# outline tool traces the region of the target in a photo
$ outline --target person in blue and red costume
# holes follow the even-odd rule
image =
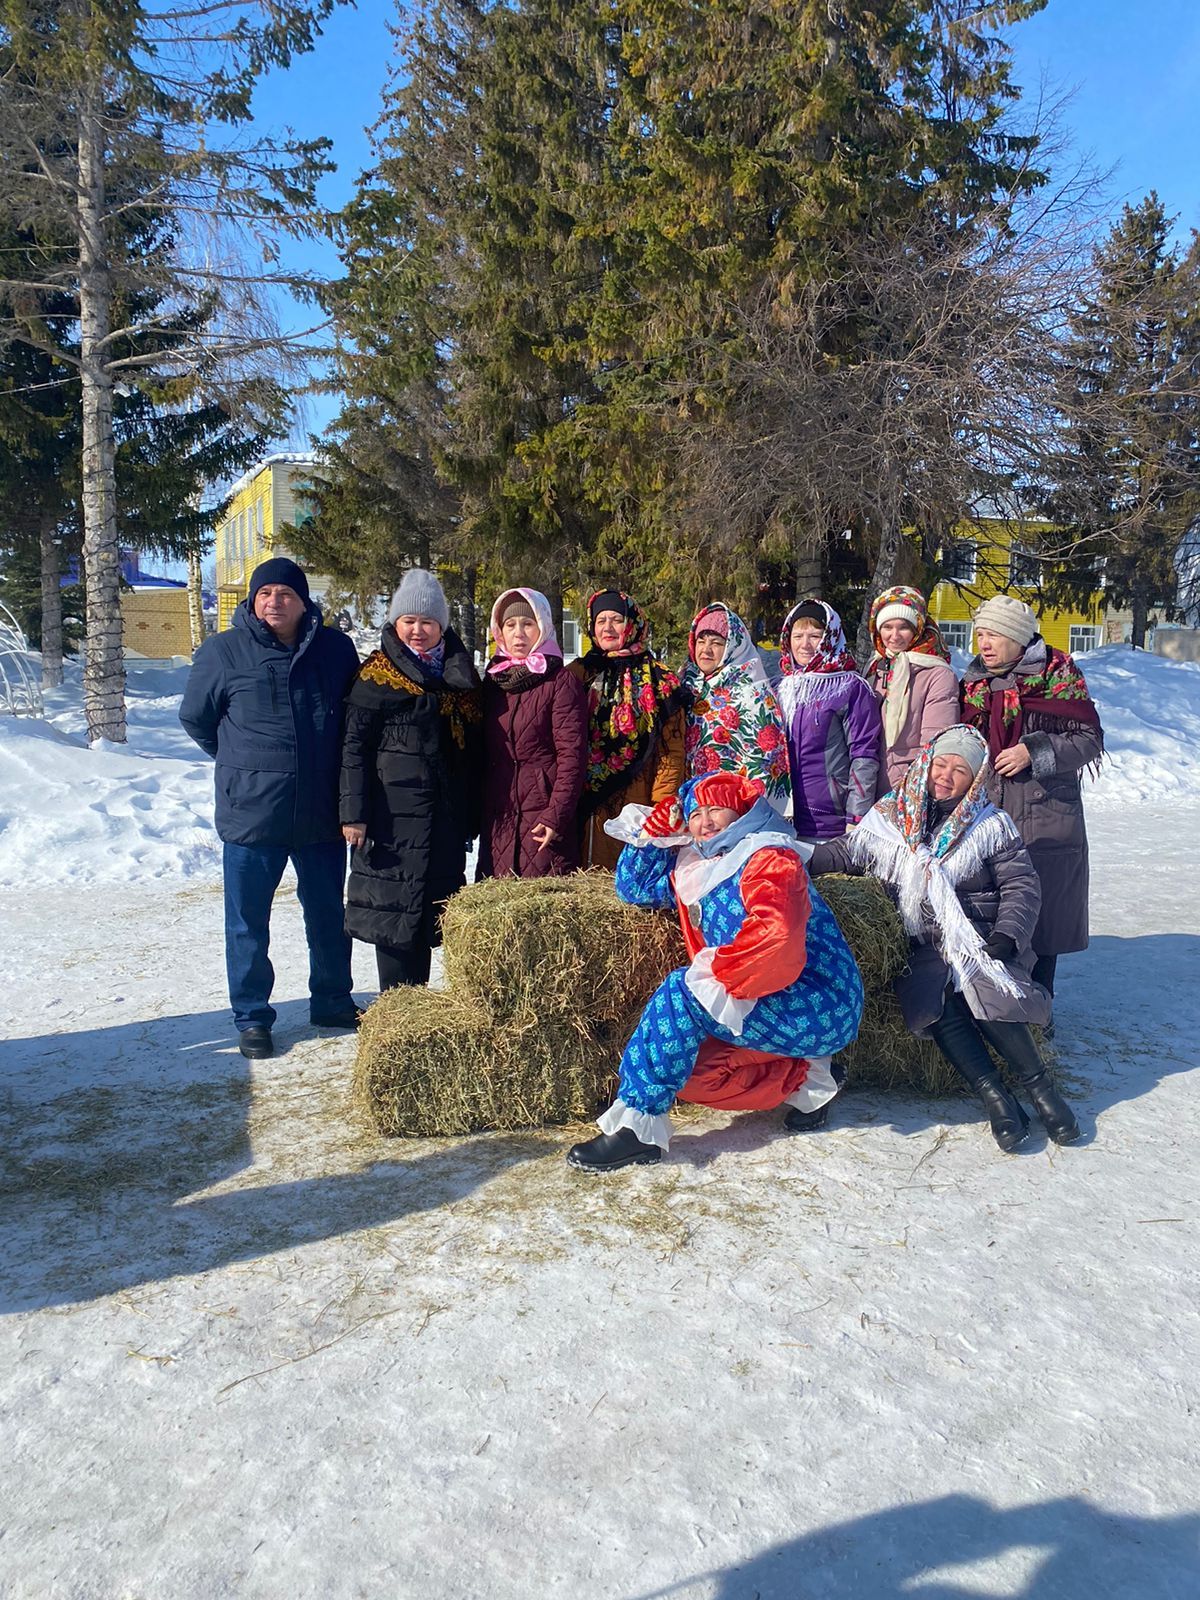
[[[616,892],[628,903],[663,909],[676,903],[691,965],[672,971],[650,999],[621,1059],[618,1098],[599,1120],[601,1135],[570,1150],[569,1164],[592,1172],[657,1162],[670,1143],[670,1108],[678,1096],[707,1102],[702,1080],[730,1076],[713,1057],[725,1055],[724,1067],[761,1080],[770,1060],[778,1070],[779,1098],[772,1099],[760,1080],[750,1105],[790,1104],[784,1126],[795,1133],[820,1125],[838,1089],[830,1058],[855,1040],[862,1015],[863,989],[856,963],[827,905],[809,882],[805,861],[812,850],[783,825],[757,784],[739,774],[721,773],[692,780],[653,808],[629,805],[605,829],[626,841],[616,871]],[[726,1084],[713,1103],[736,1105]]]

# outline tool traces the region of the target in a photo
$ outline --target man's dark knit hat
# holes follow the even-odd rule
[[[251,574],[248,598],[250,610],[254,609],[255,596],[260,589],[269,585],[284,585],[292,589],[305,604],[309,603],[310,597],[308,581],[304,572],[296,563],[288,558],[280,556],[271,558],[257,566]]]

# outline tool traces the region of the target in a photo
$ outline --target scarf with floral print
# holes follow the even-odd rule
[[[990,674],[979,657],[974,657],[964,676],[962,694],[963,720],[986,736],[991,756],[1014,746],[1020,741],[1027,717],[1032,717],[1031,731],[1036,730],[1042,719],[1048,718],[1064,733],[1088,728],[1104,739],[1098,713],[1089,693],[1083,674],[1067,653],[1047,646],[1039,634],[1014,665]],[[1017,680],[1002,688],[994,688],[991,679],[1004,676]]]
[[[950,853],[982,815],[994,808],[987,794],[987,780],[990,775],[990,763],[986,755],[986,742],[976,729],[970,729],[985,755],[983,763],[963,798],[930,838],[931,809],[935,804],[927,789],[936,738],[923,746],[897,789],[877,803],[876,810],[897,828],[910,850],[915,851],[925,844],[936,859],[941,859]]]
[[[589,598],[587,613],[590,620],[593,604],[600,595],[618,593],[626,619],[620,644],[608,652],[593,645],[582,658],[589,698],[589,735],[588,768],[579,813],[586,818],[614,794],[629,787],[655,752],[664,725],[691,701],[677,675],[651,652],[649,623],[635,601],[623,591],[599,590]]]
[[[857,672],[856,659],[848,647],[840,614],[828,603],[816,597],[797,603],[784,619],[780,636],[781,670],[783,677],[801,674],[806,675],[823,676]],[[818,604],[826,615],[826,624],[819,647],[809,662],[802,667],[797,667],[791,652],[791,632],[797,614],[802,607]]]
[[[697,777],[721,771],[739,773],[762,784],[765,797],[780,811],[786,805],[790,792],[789,766],[782,714],[758,652],[741,618],[723,603],[704,607],[694,620],[689,635],[689,663],[683,674],[683,685],[694,697],[688,713],[686,739],[688,776]],[[701,620],[711,629],[713,611],[722,612],[728,629],[724,653],[716,670],[707,679],[695,663],[695,639]]]
[[[950,655],[937,626],[928,616],[927,603],[920,591],[909,586],[897,585],[883,591],[872,603],[869,619],[869,632],[876,654],[867,669],[867,675],[884,698],[900,654],[914,654],[936,656],[949,663]],[[916,635],[905,651],[889,655],[880,638],[876,619],[882,608],[893,604],[906,605],[915,610],[920,620]]]

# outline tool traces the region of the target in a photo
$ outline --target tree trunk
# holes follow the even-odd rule
[[[1132,624],[1130,643],[1132,649],[1144,649],[1148,626],[1149,604],[1148,589],[1142,583],[1134,583],[1131,595]]]
[[[563,592],[562,569],[556,566],[552,572],[547,585],[547,598],[550,603],[555,633],[561,644],[563,629]]]
[[[102,86],[97,78],[85,89],[79,119],[78,148],[79,189],[77,206],[80,249],[80,344],[83,442],[82,461],[83,560],[86,585],[86,654],[84,674],[84,706],[89,741],[126,742],[125,683],[115,491],[115,450],[112,425],[112,377],[107,365],[112,293],[104,230],[105,154],[101,117]]]
[[[188,601],[191,643],[193,652],[198,649],[205,636],[203,609],[201,561],[199,551],[191,551],[188,558]]]
[[[795,589],[794,598],[798,601],[820,594],[823,587],[823,549],[821,545],[813,546],[812,535],[797,533],[793,545],[793,562],[795,577]]]
[[[63,638],[61,574],[61,547],[58,537],[57,519],[47,515],[40,529],[40,564],[42,613],[41,634],[42,688],[59,687],[63,680]]]
[[[902,540],[899,525],[893,523],[881,532],[876,561],[861,613],[857,634],[855,651],[860,667],[864,669],[874,655],[874,648],[870,637],[869,620],[871,607],[876,596],[897,581]]]
[[[462,569],[462,599],[460,607],[461,627],[461,636],[465,647],[470,654],[475,654],[478,627],[476,591],[477,585],[477,568],[473,565],[468,565]]]

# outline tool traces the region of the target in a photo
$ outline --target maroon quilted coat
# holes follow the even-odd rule
[[[484,678],[484,725],[485,771],[482,827],[477,878],[511,876],[531,877],[563,875],[579,868],[577,813],[587,762],[588,716],[587,693],[578,677],[564,669],[561,659],[549,659],[545,676],[504,673],[505,680],[515,676],[519,683],[504,689],[495,677]],[[540,849],[529,830],[546,822],[559,837]]]

